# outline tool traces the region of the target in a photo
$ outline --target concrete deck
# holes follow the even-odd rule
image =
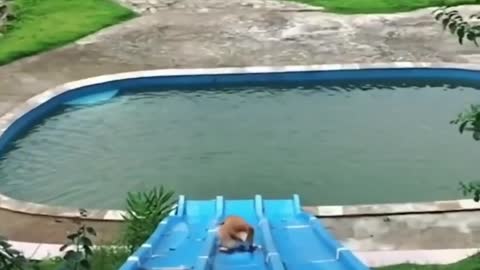
[[[317,11],[293,11],[289,5],[277,7],[233,1],[223,7],[212,1],[202,1],[186,0],[169,8],[159,9],[152,13],[110,28],[65,47],[22,60],[0,67],[0,115],[5,113],[19,103],[53,86],[70,81],[108,73],[161,68],[247,66],[258,65],[297,65],[331,63],[353,63],[403,61],[446,62],[479,62],[480,50],[470,44],[459,46],[451,35],[442,32],[439,24],[434,22],[430,14],[430,9],[392,15],[368,15],[350,16],[330,14]],[[480,240],[480,215],[476,212],[395,216],[388,219],[377,217],[328,218],[324,220],[338,238],[354,249],[363,251],[374,250],[460,248],[478,247]],[[39,216],[33,217],[0,209],[0,233],[13,240],[55,243],[61,242],[72,227],[70,222]],[[119,228],[119,223],[111,222],[94,223],[102,238],[99,243],[111,242]],[[464,11],[480,10],[478,7],[462,7]]]
[[[368,217],[326,218],[322,219],[325,225],[340,241],[353,250],[367,251],[388,250],[440,249],[478,248],[480,243],[480,221],[479,212],[458,212],[456,213],[429,214]]]
[[[245,66],[260,65],[300,65],[330,63],[349,63],[405,61],[440,62],[477,62],[480,58],[480,50],[468,43],[463,46],[458,45],[456,39],[449,34],[443,33],[439,24],[434,22],[430,14],[430,9],[393,15],[364,15],[350,16],[316,12],[297,12],[231,6],[227,9],[219,9],[200,12],[196,9],[183,9],[161,10],[152,15],[142,16],[100,32],[66,47],[25,59],[0,67],[0,113],[4,113],[20,101],[26,100],[34,94],[59,84],[96,75],[137,70],[165,68]],[[468,10],[480,8],[468,7]]]
[[[358,251],[379,251],[433,249],[453,249],[476,248],[480,247],[480,211],[468,212],[447,213],[439,214],[423,214],[388,216],[364,217],[321,218],[325,225],[340,241],[353,250]],[[75,225],[68,219],[55,218],[14,213],[8,211],[0,210],[0,234],[6,236],[11,240],[28,242],[51,243],[62,243],[69,232],[73,232]],[[121,228],[121,222],[109,221],[88,221],[87,223],[96,228],[99,236],[96,242],[98,244],[111,244],[118,239],[118,234]]]

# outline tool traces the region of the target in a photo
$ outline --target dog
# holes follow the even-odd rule
[[[236,249],[243,247],[250,251],[250,252],[259,247],[253,243],[255,231],[253,227],[241,217],[237,216],[229,216],[219,225],[221,225],[218,230],[218,236],[220,244],[219,250],[222,252],[231,252]]]

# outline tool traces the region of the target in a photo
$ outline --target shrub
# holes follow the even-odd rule
[[[452,120],[450,123],[452,124],[459,125],[459,132],[462,133],[466,130],[473,131],[473,135],[474,140],[479,141],[480,139],[480,105],[471,105],[469,109],[469,110],[459,114],[456,119]]]
[[[74,219],[74,223],[79,225],[77,231],[67,236],[67,241],[60,249],[61,252],[66,251],[63,257],[64,260],[62,269],[75,270],[87,270],[91,269],[91,258],[93,255],[93,242],[91,238],[96,236],[96,232],[94,228],[88,227],[82,223],[82,218],[87,217],[87,211],[83,209],[80,209],[80,218]]]
[[[12,248],[12,246],[8,243],[6,238],[0,236],[0,270],[28,270],[32,269],[33,270],[38,269],[38,265],[34,263],[27,260],[22,253]]]
[[[158,225],[174,208],[175,201],[172,199],[175,192],[169,191],[165,191],[163,187],[155,188],[147,192],[128,193],[127,200],[127,215],[124,216],[125,222],[125,228],[123,236],[123,242],[130,250],[132,252],[142,245],[154,231]]]

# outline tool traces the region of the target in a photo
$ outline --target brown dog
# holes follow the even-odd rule
[[[255,248],[253,241],[254,235],[254,231],[253,227],[248,224],[242,217],[236,216],[228,216],[221,225],[218,231],[218,235],[220,242],[220,246],[219,250],[222,251],[227,252],[237,248],[243,245],[247,245],[249,249]]]

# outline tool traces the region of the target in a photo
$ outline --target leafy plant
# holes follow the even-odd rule
[[[93,252],[93,256],[91,258],[91,270],[118,270],[125,262],[130,255],[131,254],[129,250],[123,247],[96,247]],[[38,263],[39,270],[57,270],[63,267],[63,258],[59,258],[55,258],[47,259],[42,261]]]
[[[124,247],[102,247],[94,249],[94,254],[91,261],[92,269],[97,270],[118,270],[123,264],[131,254],[130,250]]]
[[[473,131],[473,136],[474,140],[479,141],[480,139],[480,105],[471,105],[469,109],[469,110],[459,114],[456,119],[453,120],[449,123],[459,125],[459,132],[462,133],[466,130],[470,130]]]
[[[466,184],[462,182],[460,182],[460,188],[462,191],[464,196],[471,195],[469,196],[473,195],[473,199],[475,202],[479,202],[480,200],[480,182],[470,182]]]
[[[449,10],[449,7],[444,6],[439,8],[435,9],[432,13],[436,21],[440,21],[444,30],[449,29],[450,33],[456,35],[460,44],[462,45],[465,38],[469,41],[473,42],[477,46],[479,46],[477,39],[480,35],[480,26],[475,20],[480,20],[480,13],[476,13],[469,16],[468,20],[461,15],[458,10]]]
[[[16,250],[8,243],[6,238],[0,236],[0,270],[27,270],[31,269],[34,270],[38,269],[38,264],[28,261],[20,251]]]
[[[456,119],[453,120],[449,123],[453,124],[458,125],[459,132],[462,133],[466,130],[473,131],[473,139],[479,142],[480,138],[480,105],[471,105],[469,110],[459,114]],[[473,200],[476,202],[480,201],[480,182],[472,182],[466,183],[460,182],[460,188],[464,196],[473,196]]]
[[[0,0],[0,38],[4,32],[5,33],[8,28],[16,18],[14,10],[14,4],[12,0]]]
[[[451,34],[456,35],[459,43],[463,45],[463,42],[465,38],[469,41],[473,42],[478,48],[479,45],[477,39],[480,35],[480,13],[475,13],[471,15],[466,19],[460,14],[458,10],[451,10],[446,6],[435,9],[432,13],[436,21],[440,21],[444,30],[449,30]],[[452,124],[458,125],[459,132],[462,133],[467,130],[473,132],[472,136],[475,141],[480,141],[480,105],[471,105],[469,109],[464,112],[459,114],[456,119],[449,122]],[[460,188],[465,196],[469,195],[473,196],[474,201],[478,202],[480,199],[480,182],[473,182],[467,183],[460,182]]]
[[[174,208],[175,201],[172,199],[175,192],[169,191],[165,191],[163,187],[155,188],[147,192],[139,192],[133,193],[129,192],[127,198],[127,215],[122,216],[125,220],[126,226],[123,237],[124,242],[132,252],[145,242],[158,225]]]
[[[89,227],[82,223],[82,218],[87,217],[87,211],[84,209],[80,209],[80,217],[74,220],[75,223],[79,225],[77,231],[67,236],[67,241],[60,249],[61,252],[66,251],[63,257],[64,261],[61,269],[72,270],[91,270],[91,258],[93,255],[93,242],[90,237],[96,237],[96,232],[93,227]]]

